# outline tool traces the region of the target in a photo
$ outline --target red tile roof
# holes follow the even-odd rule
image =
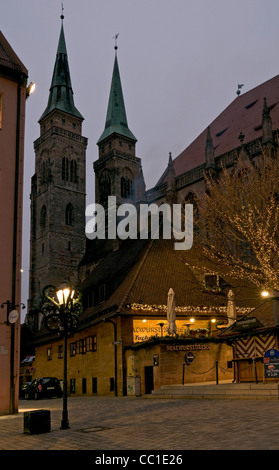
[[[273,78],[267,81],[247,92],[240,95],[209,125],[215,151],[215,158],[240,146],[238,138],[241,132],[245,135],[243,143],[249,142],[262,136],[262,129],[261,129],[264,98],[267,98],[267,104],[269,108],[274,130],[279,128],[279,74]],[[183,152],[174,159],[174,168],[176,177],[192,169],[205,163],[205,150],[207,130],[206,128]],[[162,184],[163,177],[159,180]]]

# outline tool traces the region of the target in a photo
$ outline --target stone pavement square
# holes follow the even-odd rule
[[[185,452],[207,450],[279,450],[279,401],[218,399],[148,399],[141,397],[68,397],[68,409],[70,428],[66,430],[60,430],[62,411],[62,399],[34,400],[19,400],[19,414],[0,417],[0,450],[78,450],[105,451],[146,450],[181,451]],[[47,408],[51,414],[51,431],[41,434],[24,434],[24,411]]]

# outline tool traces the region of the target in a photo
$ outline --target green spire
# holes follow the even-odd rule
[[[48,101],[47,107],[40,119],[39,122],[51,112],[55,109],[62,111],[77,117],[83,119],[82,115],[79,112],[74,105],[73,92],[71,82],[68,60],[65,38],[64,34],[63,21],[62,22],[56,57]],[[62,20],[65,17],[61,16]]]
[[[117,56],[115,53],[115,58],[112,79],[109,100],[106,118],[105,129],[102,134],[97,143],[98,144],[105,139],[114,133],[116,133],[133,140],[136,142],[137,140],[130,130],[128,126],[123,95],[120,76],[118,64]]]

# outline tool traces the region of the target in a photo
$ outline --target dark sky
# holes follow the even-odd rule
[[[137,156],[141,157],[147,190],[155,185],[167,165],[169,151],[175,157],[181,153],[236,97],[237,85],[243,83],[242,93],[279,74],[279,24],[279,0],[64,0],[64,26],[75,104],[84,117],[83,133],[89,140],[87,152],[87,204],[94,202],[94,183],[93,162],[98,156],[96,143],[104,128],[114,57],[114,36],[119,33],[118,42],[118,58],[129,127],[137,138]],[[24,216],[23,237],[23,290],[22,301],[26,304],[28,296],[29,248],[29,207],[30,183],[34,170],[34,156],[33,143],[39,136],[38,120],[46,107],[56,53],[61,23],[61,0],[1,0],[1,30],[29,71],[30,81],[36,82],[36,92],[27,100],[25,143]]]

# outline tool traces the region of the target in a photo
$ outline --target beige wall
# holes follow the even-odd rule
[[[185,339],[182,344],[174,339],[170,341],[170,338],[162,340],[156,337],[156,342],[135,343],[134,347],[129,347],[133,342],[133,330],[140,320],[136,319],[132,317],[114,317],[112,321],[117,322],[117,339],[122,341],[116,346],[117,354],[117,387],[119,396],[123,395],[129,386],[130,376],[140,376],[141,384],[141,394],[145,394],[145,367],[153,367],[154,389],[159,389],[162,385],[182,383],[182,369],[186,353],[192,351],[195,357],[193,363],[185,368],[185,383],[211,381],[215,381],[215,364],[217,360],[224,371],[219,368],[219,380],[233,378],[233,368],[228,369],[228,361],[232,361],[232,348],[224,344],[218,344],[214,342],[204,342],[203,338],[196,339],[196,343]],[[68,342],[67,368],[68,372],[68,389],[70,393],[70,380],[75,378],[76,388],[75,395],[83,395],[82,386],[82,379],[86,379],[87,390],[85,395],[92,395],[92,379],[97,378],[97,395],[104,395],[115,394],[110,388],[110,379],[114,378],[114,329],[112,323],[100,322],[69,337]],[[63,347],[63,337],[47,344],[36,347],[34,367],[34,377],[43,376],[54,376],[63,381],[63,358],[58,358],[59,347]],[[91,336],[96,336],[97,342],[97,351],[88,351],[84,354],[77,354],[73,357],[70,356],[70,344]],[[147,328],[156,328],[159,319],[148,321]],[[131,372],[131,357],[135,359],[137,371]],[[159,365],[155,366],[153,360],[154,354],[159,356]],[[52,359],[48,361],[48,347],[52,352]],[[191,369],[196,374],[190,374]]]
[[[114,377],[115,373],[114,350],[114,329],[111,323],[102,322],[71,336],[67,340],[68,345],[67,364],[68,391],[70,392],[70,380],[75,378],[76,384],[76,390],[75,395],[82,395],[82,379],[86,379],[87,388],[86,395],[92,395],[92,379],[97,377],[97,391],[98,395],[102,395],[115,394],[110,389],[110,379]],[[36,347],[35,354],[35,360],[33,364],[34,370],[33,377],[48,376],[53,376],[63,381],[63,366],[64,362],[63,358],[58,358],[58,352],[59,346],[63,346],[63,337],[55,341]],[[97,344],[97,351],[88,351],[84,354],[77,354],[71,358],[70,351],[70,344],[91,336],[96,336]],[[122,346],[120,343],[117,347],[117,386],[119,395],[123,395],[122,382]],[[52,359],[48,361],[48,350],[50,347],[52,351]]]
[[[228,361],[232,361],[233,355],[232,348],[224,344],[220,344],[211,342],[207,343],[197,342],[195,344],[189,343],[182,344],[174,341],[171,343],[164,343],[147,346],[137,349],[131,349],[126,351],[126,359],[128,364],[132,357],[139,368],[135,373],[141,377],[141,394],[145,394],[146,387],[145,380],[145,368],[153,365],[153,371],[154,389],[157,390],[166,385],[173,385],[182,384],[183,372],[183,363],[185,363],[185,355],[189,352],[193,353],[194,359],[190,365],[185,365],[184,374],[184,383],[196,383],[212,381],[216,381],[216,361],[218,361],[218,376],[219,380],[224,380],[233,379],[233,368],[228,368]],[[158,365],[154,365],[154,356],[158,356]]]

